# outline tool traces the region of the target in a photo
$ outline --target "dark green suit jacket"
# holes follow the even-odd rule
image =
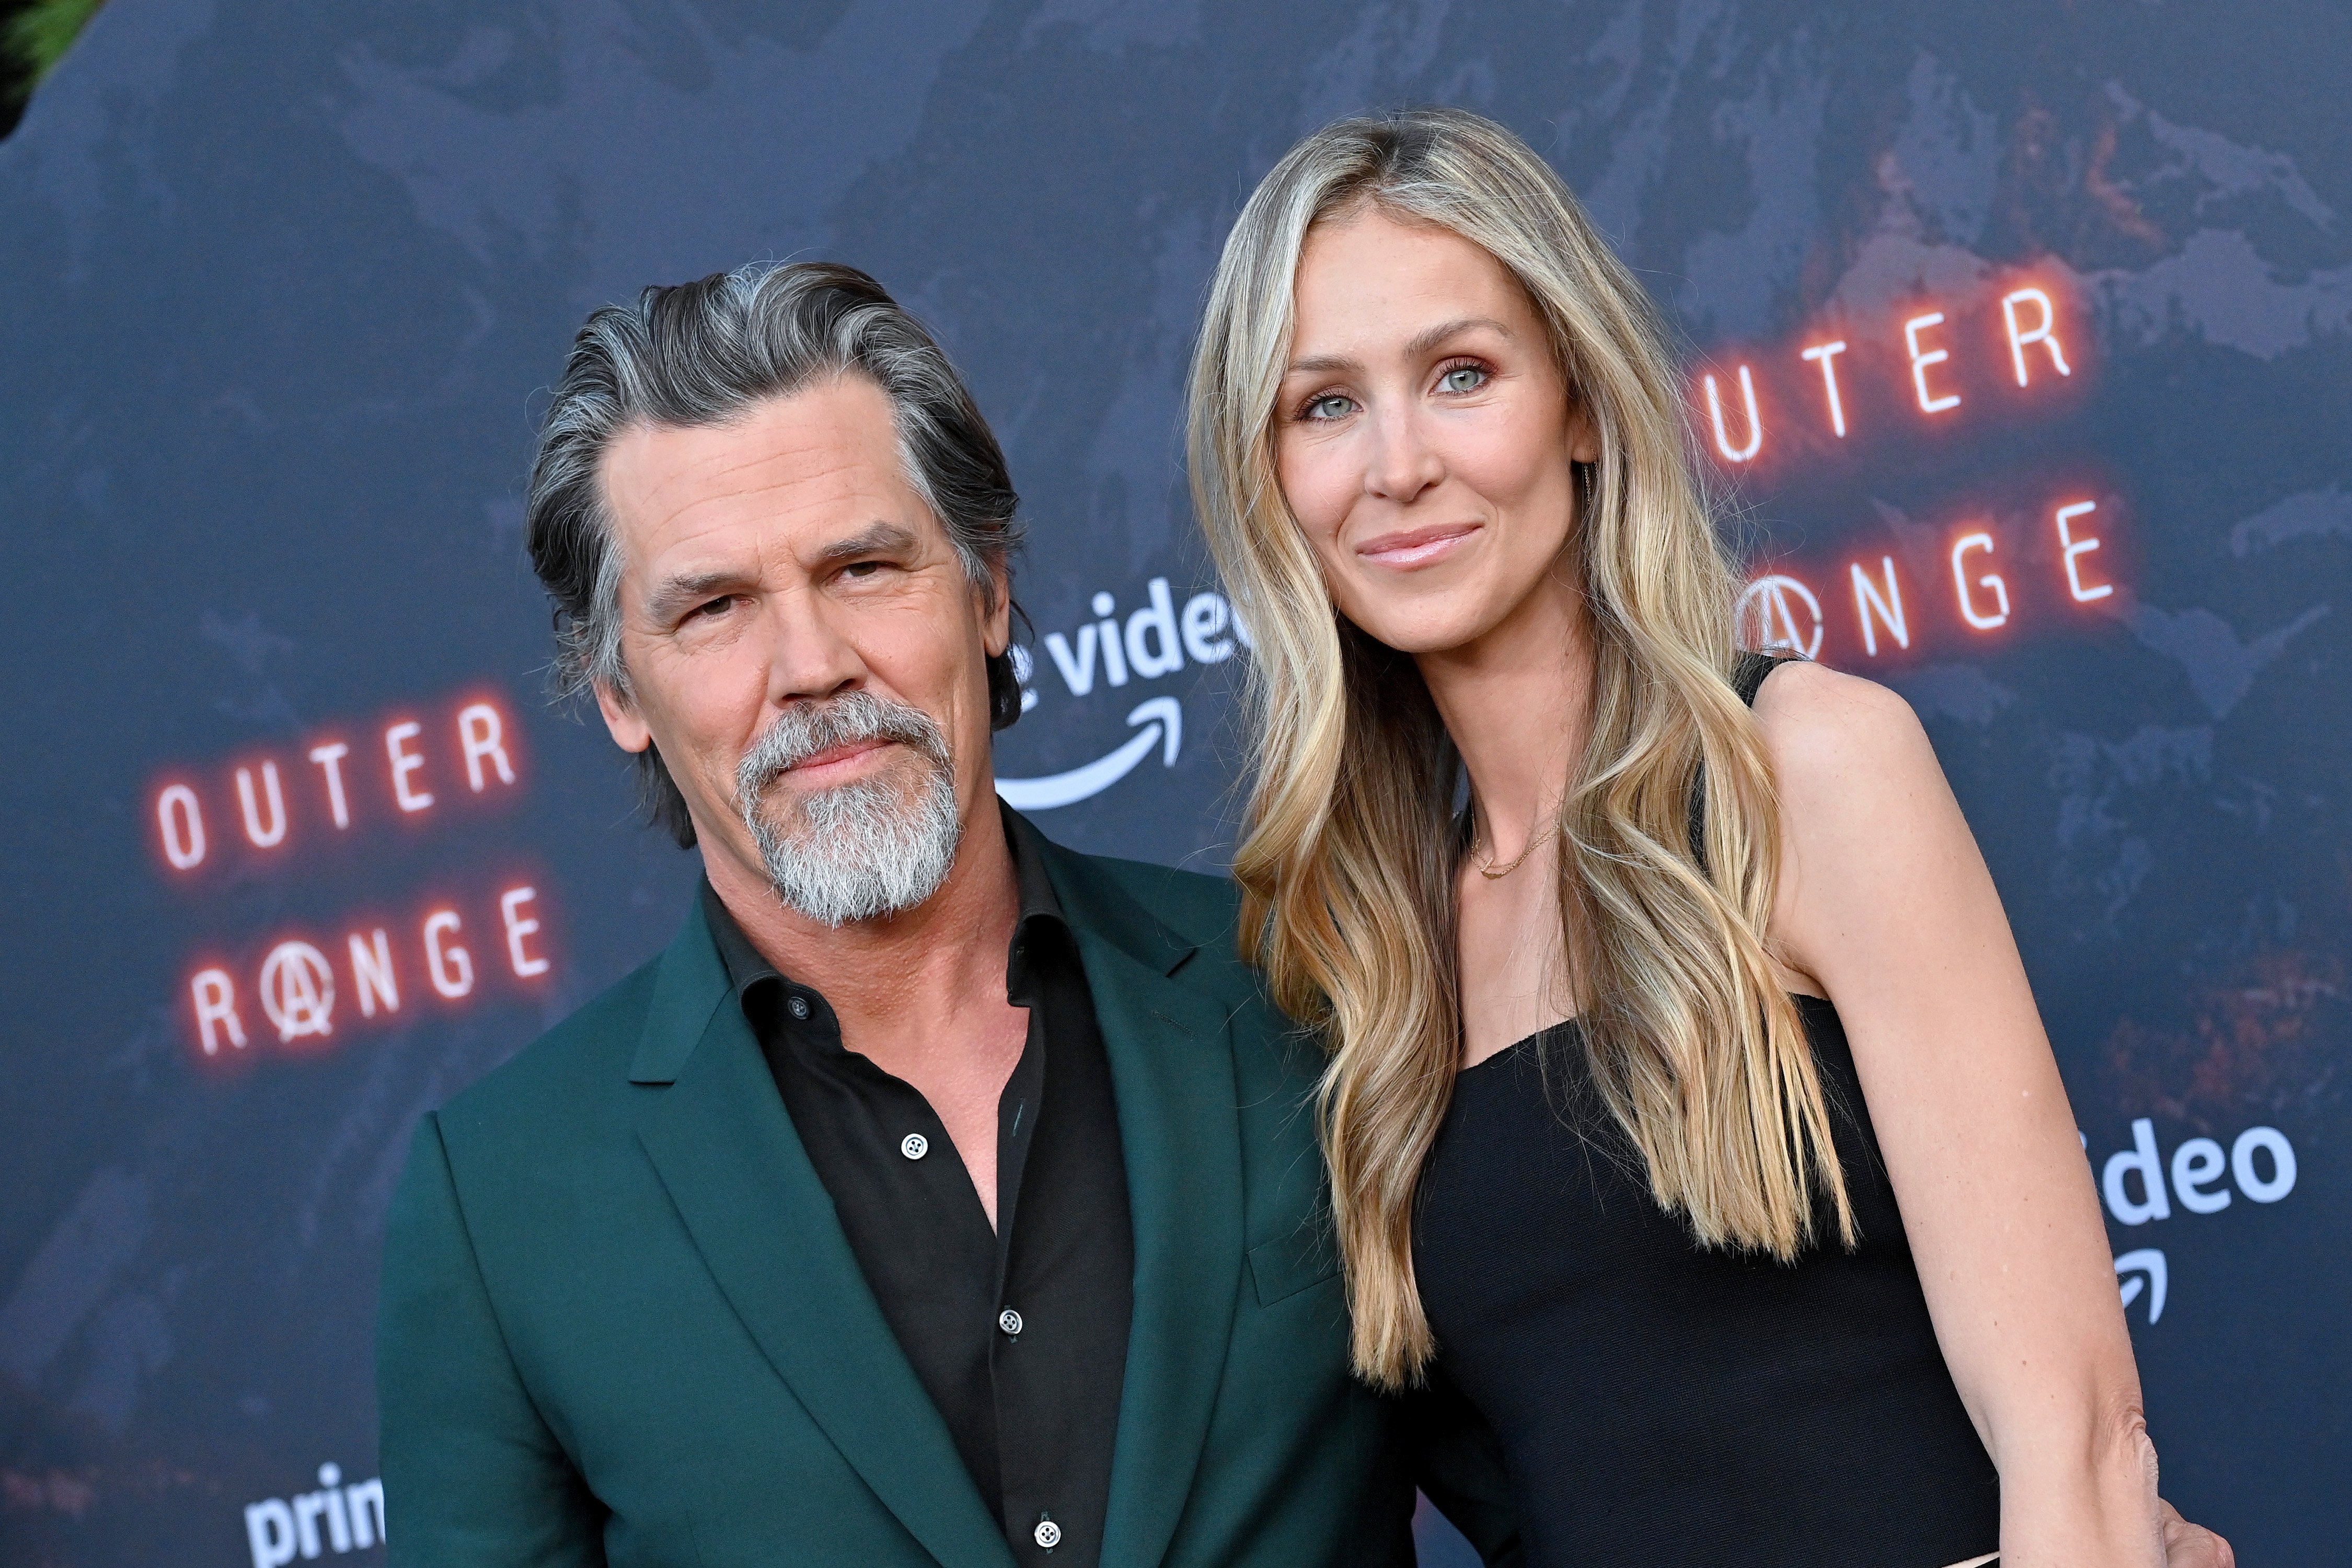
[[[698,905],[668,950],[422,1123],[390,1219],[378,1337],[383,1458],[393,1563],[421,1568],[515,1568],[523,1564],[1013,1566],[1003,1538],[871,1295],[730,989]],[[1348,1373],[1344,1310],[1307,1100],[1317,1063],[1234,957],[1235,900],[1226,883],[1205,877],[1074,854],[1039,842],[1089,980],[1114,1081],[1134,1222],[1134,1308],[1101,1561],[1138,1568],[1372,1568],[1412,1562],[1409,1521],[1416,1474],[1490,1551],[1507,1550],[1511,1529],[1490,1447],[1419,1406],[1374,1396]]]

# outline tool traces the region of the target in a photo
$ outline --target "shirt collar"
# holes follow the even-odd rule
[[[781,979],[781,972],[757,951],[718,894],[706,873],[699,889],[705,918],[728,975],[730,986],[740,1001],[760,982]]]
[[[1042,858],[1024,834],[1013,831],[1009,809],[999,800],[1000,817],[1013,859],[1016,884],[1017,915],[1008,963],[1008,986],[1016,994],[1026,990],[1029,950],[1051,930],[1068,933],[1068,924]],[[705,876],[699,890],[708,924],[739,1003],[749,1004],[751,992],[764,981],[792,982],[758,951]]]

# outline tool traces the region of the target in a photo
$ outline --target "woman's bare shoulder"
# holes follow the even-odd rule
[[[1784,850],[1784,901],[1775,918],[1791,942],[1810,952],[1828,929],[1851,929],[1853,921],[1873,919],[1886,900],[1910,897],[1938,883],[1936,868],[1976,862],[1972,837],[1920,721],[1900,695],[1876,682],[1809,663],[1790,662],[1773,671],[1759,691],[1755,709],[1774,773]]]
[[[1937,951],[1971,931],[2006,939],[1998,903],[1966,822],[1917,717],[1900,695],[1874,682],[1809,664],[1790,664],[1770,674],[1759,695],[1756,710],[1774,771],[1781,834],[1780,881],[1771,923],[1785,962],[1815,979],[1843,1009],[1858,985],[1934,963]]]
[[[1916,714],[1902,696],[1876,682],[1808,661],[1792,659],[1781,663],[1766,678],[1756,698],[1755,711],[1786,807],[1801,814],[1808,804],[1840,800],[1857,805],[1856,794],[1873,797],[1891,787],[1898,793],[1928,778],[1942,781],[1933,751]]]

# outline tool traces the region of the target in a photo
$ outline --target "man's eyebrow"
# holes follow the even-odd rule
[[[738,567],[722,567],[677,574],[656,584],[647,593],[645,605],[646,618],[661,626],[709,596],[747,589],[753,584],[756,574]],[[903,525],[878,521],[855,534],[830,542],[818,551],[818,562],[825,563],[868,555],[912,552],[919,543],[916,535]]]
[[[741,588],[749,579],[740,570],[730,567],[679,574],[662,580],[648,591],[645,606],[646,616],[656,625],[663,625],[699,601],[719,592]]]
[[[903,526],[887,521],[876,521],[856,534],[828,543],[818,552],[818,561],[826,563],[871,554],[906,553],[912,551],[918,543],[916,535]]]
[[[1451,338],[1475,329],[1488,329],[1508,340],[1516,336],[1507,325],[1491,318],[1462,318],[1435,325],[1420,332],[1406,343],[1403,352],[1406,358],[1419,358]],[[1358,361],[1343,355],[1316,355],[1291,362],[1286,374],[1319,374],[1355,371],[1362,368]]]

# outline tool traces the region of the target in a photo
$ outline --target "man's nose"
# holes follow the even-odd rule
[[[856,646],[835,622],[822,595],[804,590],[775,595],[768,602],[764,630],[770,640],[768,701],[778,706],[800,700],[823,700],[862,686],[867,673]]]
[[[1369,423],[1370,443],[1365,478],[1366,493],[1399,505],[1408,504],[1443,479],[1445,468],[1438,452],[1427,439],[1419,413],[1409,401],[1391,401],[1376,410]]]

